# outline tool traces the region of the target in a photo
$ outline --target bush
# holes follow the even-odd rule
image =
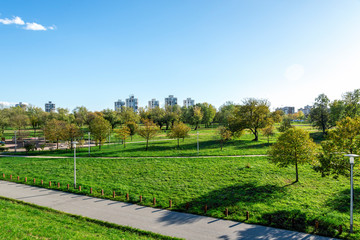
[[[26,150],[26,152],[32,151],[36,150],[36,147],[35,143],[30,142],[26,142],[24,145],[24,147]]]

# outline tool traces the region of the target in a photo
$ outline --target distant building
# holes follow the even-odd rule
[[[174,97],[174,95],[169,95],[169,97],[165,98],[165,107],[169,106],[173,106],[177,105],[177,99],[178,98]]]
[[[126,99],[126,107],[128,107],[133,108],[134,112],[137,112],[138,110],[138,99],[133,97],[135,96],[134,95],[130,95],[129,98]]]
[[[148,108],[151,109],[156,108],[154,107],[159,107],[159,101],[155,99],[150,100],[152,101],[148,101]]]
[[[120,111],[122,106],[125,106],[125,102],[121,100],[117,100],[119,101],[114,102],[114,105],[115,111]]]
[[[184,107],[188,107],[196,105],[195,104],[195,100],[190,99],[192,98],[187,98],[187,99],[183,101],[183,103]]]
[[[298,111],[302,111],[303,112],[305,116],[309,115],[312,108],[312,107],[313,106],[307,105],[303,108],[298,109]]]
[[[291,107],[288,106],[284,107],[275,109],[277,110],[281,110],[285,113],[284,114],[288,115],[286,114],[294,114],[295,112],[295,107]]]
[[[26,108],[27,106],[27,104],[25,103],[20,102],[17,104],[15,104],[15,108],[16,107]]]
[[[55,103],[53,103],[50,101],[47,103],[45,103],[45,112],[54,112],[56,108],[55,107]]]

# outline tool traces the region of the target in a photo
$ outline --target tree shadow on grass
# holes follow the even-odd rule
[[[344,190],[335,195],[327,202],[327,206],[337,211],[342,213],[346,213],[350,211],[350,187],[348,190]],[[360,202],[360,189],[358,188],[354,188],[354,204],[353,209],[355,213],[360,213],[360,204],[355,204]]]
[[[224,188],[212,191],[204,195],[194,199],[187,203],[183,203],[175,207],[180,211],[185,211],[188,209],[189,212],[200,214],[204,214],[204,207],[206,204],[208,209],[214,212],[223,212],[227,208],[232,209],[228,211],[235,211],[239,205],[251,206],[260,202],[270,202],[275,199],[283,197],[287,194],[285,188],[269,184],[261,185],[257,185],[254,183],[247,183],[243,184],[238,184]],[[198,220],[198,218],[184,218],[180,215],[175,215],[168,213],[158,220],[167,224],[183,224]]]

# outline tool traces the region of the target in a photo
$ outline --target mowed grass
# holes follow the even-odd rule
[[[349,223],[349,180],[343,176],[336,179],[327,177],[323,178],[308,165],[300,166],[299,171],[300,182],[293,184],[295,173],[294,167],[279,168],[272,164],[264,157],[221,157],[217,158],[172,158],[116,159],[82,158],[77,160],[77,183],[82,186],[82,194],[89,194],[91,186],[93,190],[93,196],[112,198],[112,191],[116,192],[116,200],[126,201],[125,194],[129,193],[130,201],[144,205],[152,206],[153,198],[157,200],[155,207],[168,208],[170,198],[173,204],[172,210],[185,211],[197,214],[204,214],[204,206],[209,207],[206,215],[300,231],[344,238],[360,239],[360,207],[359,202],[360,188],[355,184],[355,209],[354,222],[355,234],[351,236],[347,234]],[[19,174],[23,183],[26,176],[30,184],[35,177],[37,185],[44,179],[44,186],[48,186],[48,182],[52,181],[52,188],[56,188],[57,181],[61,183],[61,189],[66,191],[66,184],[73,184],[73,159],[47,159],[13,158],[0,158],[0,173],[5,173],[7,181],[12,173],[14,182]],[[340,236],[337,229],[339,225],[343,226],[344,231]],[[315,221],[319,221],[319,229],[314,229]],[[356,172],[355,183],[359,182],[360,177]],[[224,212],[227,207],[229,211],[229,216],[225,217]],[[249,211],[250,218],[246,221],[246,211]],[[105,196],[101,196],[100,190],[104,188]],[[139,202],[139,195],[143,196],[143,202]],[[80,193],[71,187],[70,191]]]
[[[0,218],[1,225],[0,238],[3,239],[131,239],[135,240],[146,239],[174,239],[172,238],[127,227],[120,226],[77,216],[74,216],[49,209],[40,207],[34,205],[21,203],[20,202],[1,198],[0,201],[0,209],[1,213]]]

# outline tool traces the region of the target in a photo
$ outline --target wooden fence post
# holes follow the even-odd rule
[[[25,182],[27,182],[27,177],[25,177]]]
[[[115,198],[115,191],[113,191],[113,198]]]
[[[142,202],[142,196],[140,194],[140,202]]]
[[[172,200],[169,200],[169,208],[172,208]]]
[[[319,223],[316,219],[315,224],[315,231],[317,231],[319,227]]]
[[[69,184],[67,184],[67,190],[69,190]]]
[[[92,186],[90,189],[90,194],[92,194],[93,190],[92,191]]]
[[[249,220],[249,211],[246,211],[246,220]]]
[[[51,181],[49,181],[49,185],[51,188]]]
[[[19,175],[18,177],[17,175],[17,181],[21,180],[20,179]]]
[[[10,175],[10,180],[12,180],[12,175]]]
[[[208,209],[207,204],[205,204],[204,209],[204,214],[206,214]]]
[[[153,205],[156,205],[156,198],[154,196],[153,201]]]
[[[57,185],[58,188],[60,188],[60,182],[58,182]]]
[[[79,191],[81,191],[81,186],[79,184]]]
[[[34,185],[36,183],[36,179],[34,177],[33,181]]]
[[[129,201],[129,193],[126,193],[126,200]]]
[[[102,188],[101,193],[102,197],[104,194],[104,190]]]
[[[226,208],[225,211],[225,217],[228,217],[228,208]]]
[[[41,185],[43,185],[43,180],[41,180]]]

